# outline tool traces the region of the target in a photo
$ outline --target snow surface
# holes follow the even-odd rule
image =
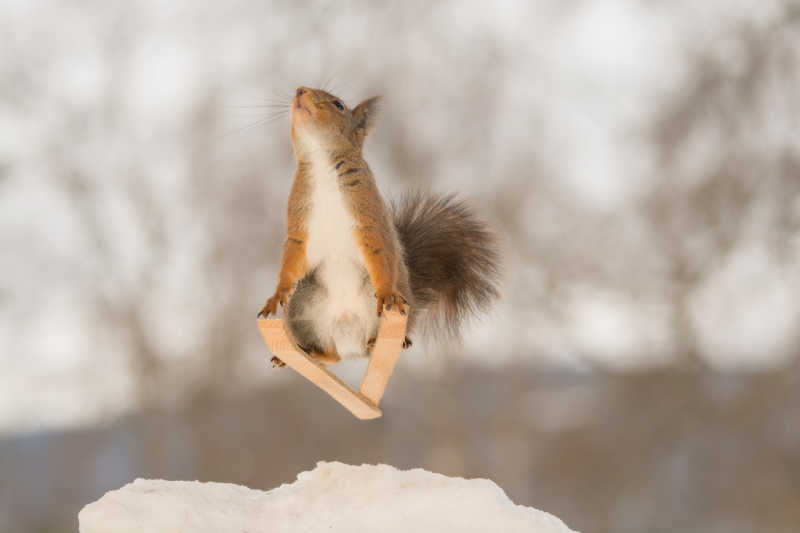
[[[353,466],[335,462],[319,462],[314,470],[298,474],[297,481],[265,492],[231,484],[138,479],[84,507],[79,515],[80,533],[170,532],[259,533],[335,531],[352,533],[397,532],[501,532],[551,533],[571,531],[561,520],[545,512],[513,503],[497,485],[490,480],[453,478],[419,469],[404,471],[385,465]]]

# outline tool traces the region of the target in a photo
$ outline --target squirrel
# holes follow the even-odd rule
[[[284,242],[278,282],[275,291],[257,315],[267,317],[286,305],[287,324],[299,347],[321,364],[331,364],[347,358],[368,356],[375,342],[382,311],[394,309],[408,316],[404,349],[412,345],[410,335],[423,314],[428,331],[456,338],[466,316],[486,309],[498,297],[499,257],[496,235],[455,195],[443,196],[419,192],[408,194],[395,204],[387,205],[362,154],[363,142],[375,124],[380,97],[369,98],[351,109],[339,98],[323,90],[298,87],[291,103],[291,140],[298,165],[287,206],[287,235]],[[275,366],[284,366],[279,359],[273,358]]]

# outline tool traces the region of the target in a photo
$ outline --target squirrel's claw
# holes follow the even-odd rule
[[[264,306],[258,314],[258,318],[266,318],[272,314],[277,314],[277,308],[279,304],[282,308],[286,304],[288,293],[284,292],[276,292],[273,296],[269,298]]]
[[[259,312],[257,316],[259,318],[266,318],[272,314],[276,314],[276,303],[272,301],[271,297]]]
[[[389,294],[381,295],[376,295],[377,301],[377,315],[382,317],[383,310],[391,310],[393,306],[396,306],[399,312],[403,315],[407,315],[407,300],[400,293],[395,291]]]

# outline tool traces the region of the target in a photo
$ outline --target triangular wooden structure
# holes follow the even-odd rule
[[[278,318],[258,319],[258,327],[270,351],[290,367],[326,392],[359,419],[374,419],[382,416],[382,411],[378,406],[400,353],[405,336],[407,317],[396,311],[385,311],[382,315],[377,338],[371,354],[367,370],[362,380],[359,391],[355,391],[298,347],[292,338],[282,319]]]

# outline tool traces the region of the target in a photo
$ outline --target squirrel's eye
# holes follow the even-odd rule
[[[344,107],[342,103],[340,101],[336,100],[332,101],[333,105],[337,107],[340,111],[344,111]]]

